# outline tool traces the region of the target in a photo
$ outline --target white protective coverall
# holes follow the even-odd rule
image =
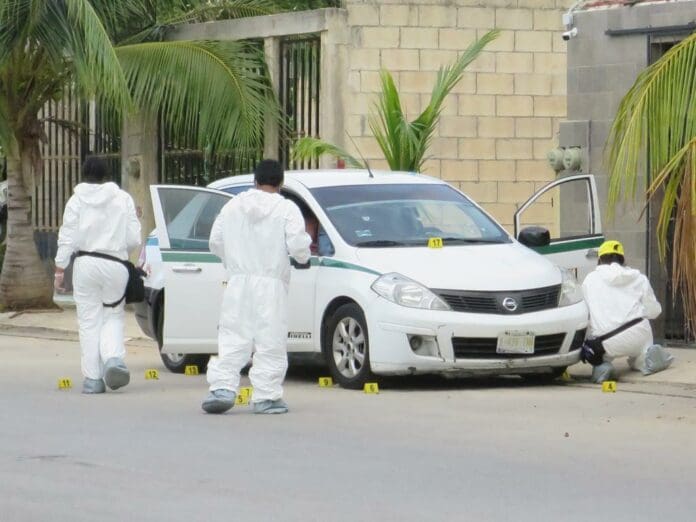
[[[590,314],[590,329],[589,336],[594,337],[603,335],[636,318],[644,318],[643,321],[604,341],[603,345],[606,351],[605,359],[610,360],[617,357],[627,356],[630,366],[634,369],[643,371],[645,367],[645,357],[647,349],[653,344],[653,337],[649,319],[655,319],[661,312],[661,306],[657,300],[647,278],[637,270],[614,263],[608,265],[600,265],[584,279],[582,289]]]
[[[287,368],[287,298],[291,267],[288,254],[301,263],[309,261],[311,237],[305,232],[305,223],[297,205],[278,194],[252,189],[237,196],[224,206],[213,225],[210,238],[210,251],[221,258],[227,273],[228,280],[221,308],[218,337],[218,356],[212,358],[208,366],[207,377],[211,390],[226,389],[237,393],[241,370],[248,362],[254,349],[253,364],[249,374],[253,389],[253,402],[281,399],[283,393],[282,384]]]
[[[59,232],[57,253],[55,261],[57,267],[64,268],[68,266],[72,253],[78,250],[100,252],[126,260],[128,253],[140,244],[140,225],[131,196],[112,182],[102,184],[80,183],[74,188],[74,194],[66,204],[62,225]],[[83,375],[90,379],[102,379],[102,364],[112,357],[124,359],[124,301],[115,307],[104,307],[103,303],[113,303],[123,296],[128,278],[128,271],[122,264],[109,260],[83,256],[75,259],[73,274],[73,294],[77,311]]]

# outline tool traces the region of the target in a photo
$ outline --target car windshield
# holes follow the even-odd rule
[[[444,184],[377,184],[365,185],[326,187],[312,189],[313,194],[345,241],[351,245],[361,247],[380,247],[425,246],[430,238],[441,238],[444,244],[471,244],[504,243],[510,241],[508,234],[461,193]]]

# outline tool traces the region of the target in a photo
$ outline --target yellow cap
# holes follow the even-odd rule
[[[624,249],[622,245],[619,241],[613,240],[608,240],[603,243],[599,248],[598,254],[600,258],[601,256],[612,254],[616,254],[624,256]]]

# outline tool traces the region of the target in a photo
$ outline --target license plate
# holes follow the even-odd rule
[[[531,332],[509,331],[498,337],[497,347],[496,352],[502,354],[534,354],[535,334]]]

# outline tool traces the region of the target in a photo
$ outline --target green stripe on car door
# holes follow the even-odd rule
[[[576,250],[596,248],[600,246],[604,241],[604,236],[598,236],[600,237],[583,238],[554,243],[541,247],[531,247],[532,249],[541,254],[551,254],[571,251]]]
[[[162,250],[162,261],[169,262],[186,262],[209,263],[220,263],[221,261],[218,257],[208,252],[191,252],[169,251]],[[338,260],[326,258],[311,257],[310,262],[311,266],[319,266],[359,271],[376,275],[382,275],[378,272],[362,266]]]

